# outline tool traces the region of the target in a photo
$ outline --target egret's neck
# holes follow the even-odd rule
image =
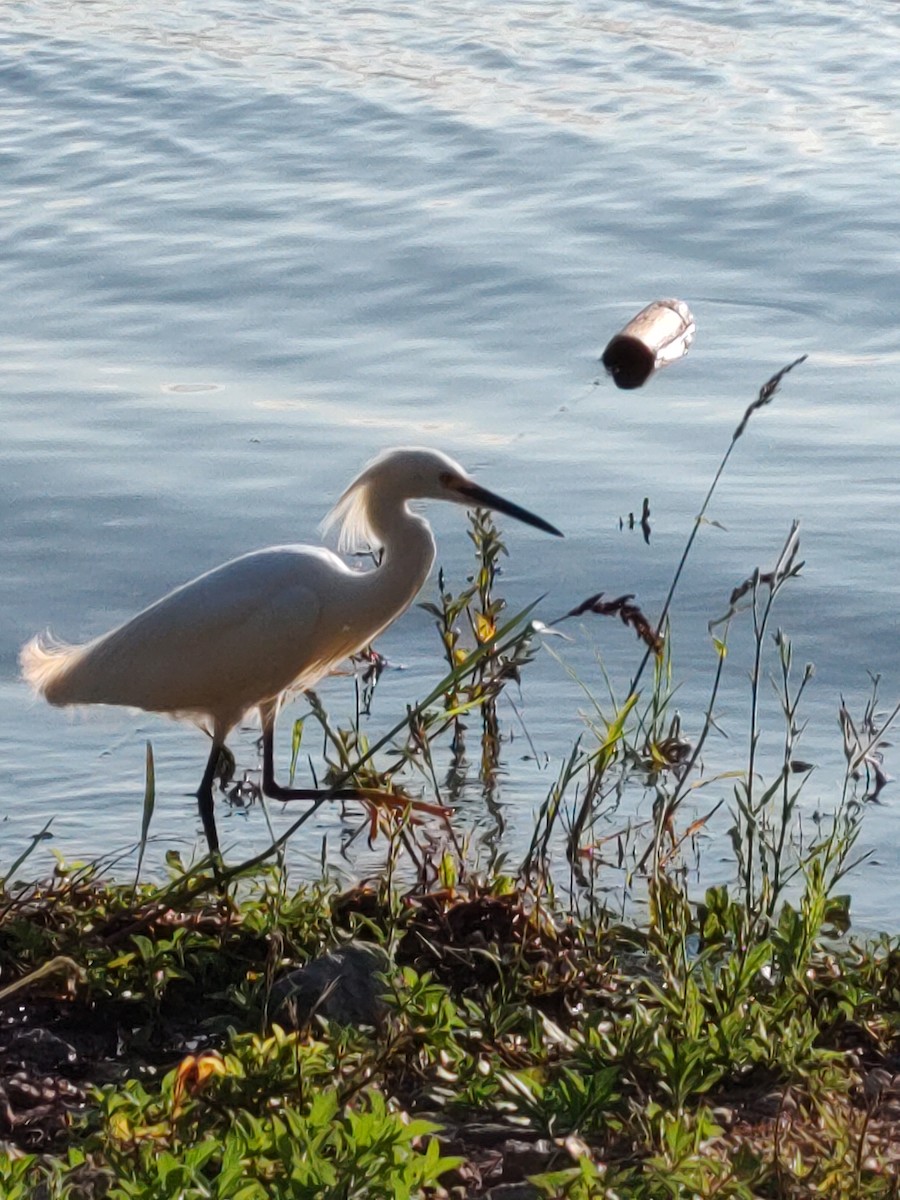
[[[434,561],[436,549],[431,529],[425,518],[410,511],[405,504],[394,504],[373,510],[370,514],[371,525],[383,549],[380,565],[369,574],[373,602],[380,607],[382,603],[392,611],[389,619],[405,610],[418,593],[428,576]]]

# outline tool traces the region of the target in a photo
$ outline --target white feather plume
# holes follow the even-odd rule
[[[339,528],[338,541],[338,551],[350,554],[368,550],[377,551],[381,546],[381,541],[371,523],[372,485],[385,456],[382,454],[373,459],[347,488],[320,525],[320,531],[325,534],[335,527]]]

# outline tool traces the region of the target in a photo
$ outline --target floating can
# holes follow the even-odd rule
[[[618,333],[608,343],[602,357],[603,364],[617,386],[624,389],[639,388],[659,369],[676,361],[685,355],[693,342],[696,329],[695,321],[686,303],[676,299],[665,299],[651,303],[639,313]]]

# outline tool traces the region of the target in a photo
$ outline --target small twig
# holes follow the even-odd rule
[[[585,600],[562,616],[547,624],[552,627],[567,619],[589,613],[607,616],[618,616],[625,625],[633,628],[640,639],[657,655],[661,655],[664,648],[664,639],[653,628],[650,622],[637,605],[632,603],[635,594],[624,594],[612,600],[603,600],[605,593],[598,592]]]

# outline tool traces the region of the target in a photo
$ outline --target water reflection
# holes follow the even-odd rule
[[[512,608],[550,588],[550,617],[600,589],[659,613],[682,545],[739,415],[775,368],[806,351],[811,357],[734,457],[673,609],[685,726],[702,713],[712,655],[705,627],[735,584],[768,560],[797,515],[808,566],[781,614],[802,655],[819,666],[810,694],[810,756],[821,762],[814,803],[828,807],[840,779],[839,698],[867,690],[866,668],[882,672],[885,697],[899,693],[894,466],[900,423],[895,402],[897,119],[889,36],[898,16],[884,4],[761,3],[745,10],[702,4],[578,6],[556,4],[434,5],[322,5],[304,22],[293,5],[51,4],[36,0],[5,12],[0,260],[4,441],[0,450],[4,572],[0,581],[0,746],[8,782],[5,831],[20,847],[52,810],[59,843],[75,854],[136,837],[144,740],[154,738],[164,827],[189,846],[197,834],[182,798],[198,748],[191,732],[108,713],[74,725],[30,707],[15,679],[15,650],[35,627],[97,633],[195,572],[258,545],[310,539],[343,480],[340,465],[401,441],[430,443],[490,471],[501,491],[523,474],[534,484],[533,507],[566,513],[565,560],[548,578],[527,535],[504,567],[503,588]],[[549,784],[534,759],[556,768],[580,730],[578,689],[549,655],[532,665],[520,704],[534,747],[525,763],[505,741],[487,822],[521,856]],[[648,299],[672,293],[688,298],[703,335],[683,364],[626,401],[598,382],[602,345]],[[383,729],[440,670],[427,616],[412,612],[381,650],[410,669],[384,680],[370,720]],[[582,627],[566,661],[591,687],[626,686],[636,664],[630,639]],[[895,878],[889,785],[866,833],[880,849],[860,899],[875,920]],[[722,724],[737,739],[746,708],[741,639],[732,647]],[[438,521],[446,577],[462,582],[471,568],[466,538]],[[475,810],[479,753],[468,729],[468,790],[452,762],[443,766],[446,788]],[[647,495],[654,513],[649,547],[616,524]],[[335,680],[328,702],[351,717],[357,701],[347,681]],[[244,768],[255,768],[254,730],[237,747]],[[323,813],[308,844],[336,829],[339,817]],[[237,839],[265,836],[252,809]],[[103,751],[124,738],[114,770]],[[517,721],[500,711],[504,738]]]

